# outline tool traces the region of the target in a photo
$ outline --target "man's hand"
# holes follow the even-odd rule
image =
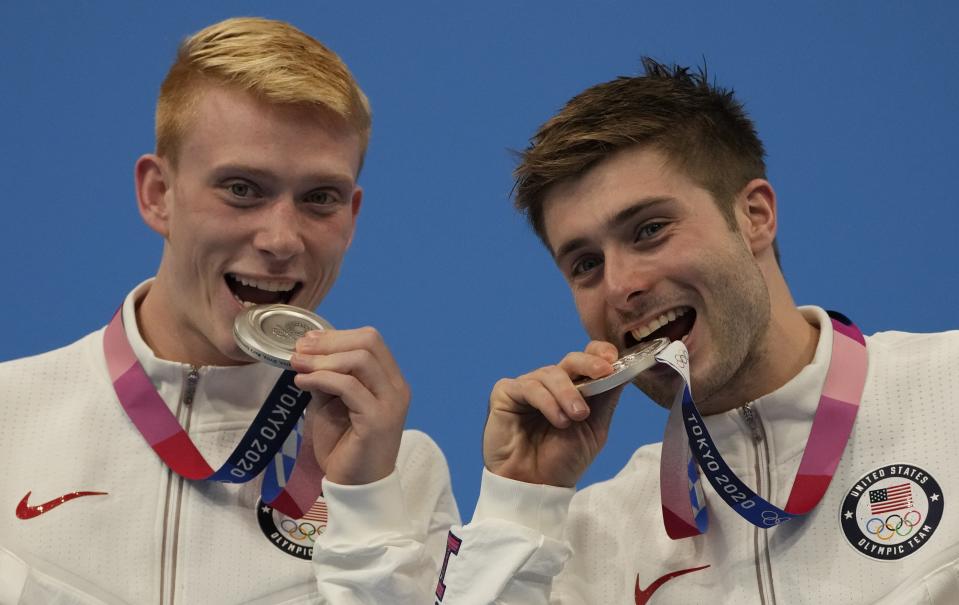
[[[309,406],[307,425],[312,434],[316,459],[330,481],[346,485],[367,484],[386,477],[394,470],[410,398],[410,390],[382,337],[375,329],[367,327],[353,330],[312,331],[297,341],[296,351],[291,360],[291,367],[299,373],[294,379],[298,387],[312,392],[314,400]]]
[[[598,378],[613,373],[612,363],[619,357],[616,347],[608,342],[591,341],[583,352],[570,352],[558,365],[544,367],[514,379],[503,379],[496,383],[490,398],[489,412],[483,438],[484,465],[494,474],[530,483],[573,487],[605,444],[612,415],[623,386],[592,397],[587,403],[573,384],[573,379],[583,377]]]

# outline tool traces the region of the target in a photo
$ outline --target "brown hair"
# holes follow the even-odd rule
[[[694,74],[686,67],[664,65],[648,57],[643,57],[644,76],[622,77],[591,87],[573,98],[535,133],[514,172],[516,208],[525,214],[537,235],[547,244],[543,222],[543,202],[551,186],[565,180],[578,178],[596,164],[619,150],[637,145],[655,147],[713,196],[731,229],[737,229],[732,209],[732,199],[751,179],[765,177],[764,149],[752,122],[733,93],[708,82],[705,67]]]
[[[360,135],[362,152],[365,153],[371,130],[371,113],[368,100],[339,56],[318,41],[288,23],[260,18],[232,18],[210,26],[185,39],[179,47],[176,60],[162,83],[156,109],[156,130],[157,154],[169,157],[174,163],[202,86],[208,83],[229,85],[255,94],[271,103],[284,104],[301,104],[324,109],[340,117]]]

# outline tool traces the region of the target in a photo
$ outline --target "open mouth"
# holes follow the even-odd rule
[[[665,337],[672,341],[685,339],[691,331],[696,319],[696,312],[690,307],[680,307],[670,310],[653,319],[643,326],[635,328],[624,335],[623,340],[625,348],[631,348],[641,343],[654,340],[658,338]]]
[[[224,278],[235,299],[244,306],[250,306],[258,304],[274,304],[279,303],[288,304],[299,290],[303,283],[290,280],[272,280],[254,279],[238,275],[234,273],[227,273]]]

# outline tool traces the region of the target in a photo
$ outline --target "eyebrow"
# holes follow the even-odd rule
[[[621,210],[606,220],[604,226],[604,230],[612,230],[621,224],[627,222],[637,215],[659,205],[675,201],[674,198],[666,196],[655,196],[641,199]],[[559,260],[564,256],[582,247],[585,247],[589,242],[589,238],[583,237],[577,237],[563,244],[553,255],[555,260]]]
[[[217,178],[222,178],[225,176],[235,174],[244,175],[263,180],[275,180],[276,176],[271,171],[257,168],[243,164],[231,163],[218,166],[214,169],[212,174]]]
[[[238,163],[230,163],[218,166],[212,171],[215,178],[223,178],[228,175],[233,174],[249,176],[258,180],[269,182],[274,182],[279,178],[275,173],[270,170],[258,168],[249,165]],[[347,187],[351,185],[355,185],[353,178],[349,174],[334,172],[327,173],[317,173],[309,175],[307,181],[325,183],[340,187]]]

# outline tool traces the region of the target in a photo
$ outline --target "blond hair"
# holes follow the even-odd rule
[[[156,153],[176,162],[179,146],[187,129],[202,86],[209,83],[226,85],[250,92],[271,103],[313,106],[328,111],[342,119],[360,135],[361,151],[365,153],[371,130],[371,113],[368,100],[339,56],[321,43],[288,23],[260,18],[231,18],[210,26],[185,39],[179,46],[176,60],[162,83],[156,109]]]

